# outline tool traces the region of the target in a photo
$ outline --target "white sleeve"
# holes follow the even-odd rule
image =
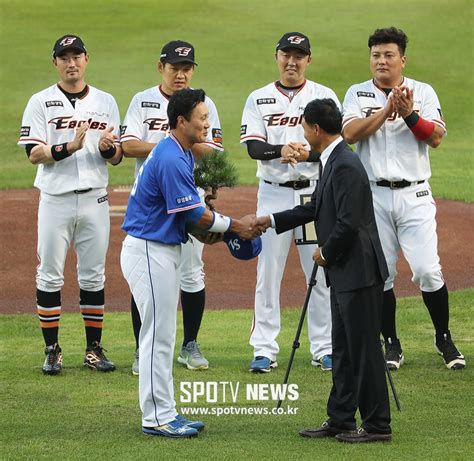
[[[141,105],[138,93],[133,97],[126,114],[122,125],[121,132],[121,136],[120,140],[121,142],[133,140],[143,140],[145,135],[144,130],[144,126],[142,118],[141,109],[140,111]]]
[[[255,97],[252,93],[247,100],[243,111],[240,136],[240,143],[244,143],[250,140],[267,141],[267,133],[263,118],[257,108]]]
[[[206,98],[206,104],[208,108],[209,112],[209,122],[211,126],[206,139],[205,144],[214,149],[220,151],[224,151],[223,144],[222,135],[222,131],[217,109],[214,103],[210,98]]]
[[[345,96],[343,104],[343,115],[342,126],[343,130],[350,122],[356,119],[364,117],[356,92],[355,87],[353,86],[348,89],[348,90]]]
[[[18,142],[19,145],[35,144],[41,144],[48,145],[45,116],[40,98],[36,95],[33,95],[28,102],[23,115],[19,141]]]
[[[342,112],[342,107],[340,102],[336,94],[333,90],[330,89],[329,92],[329,97],[334,100],[334,101],[338,107],[341,112]]]
[[[111,98],[111,113],[109,123],[109,127],[114,127],[113,135],[114,133],[117,137],[117,141],[115,143],[115,144],[119,144],[120,140],[120,134],[121,130],[120,123],[120,116],[118,107],[116,102],[112,95]]]
[[[424,87],[424,95],[423,95],[420,113],[419,115],[423,118],[427,120],[431,121],[442,127],[446,132],[446,126],[443,117],[441,109],[439,100],[434,90],[431,86],[426,84]]]

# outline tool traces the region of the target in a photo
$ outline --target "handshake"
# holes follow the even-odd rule
[[[299,162],[303,162],[307,161],[310,153],[306,144],[299,142],[290,142],[282,147],[281,154],[281,163],[290,164],[293,168]]]
[[[231,230],[244,240],[252,240],[261,235],[265,232],[267,228],[271,227],[271,221],[270,216],[266,216],[258,217],[253,214],[251,215],[247,215],[237,220],[238,219],[233,220]]]

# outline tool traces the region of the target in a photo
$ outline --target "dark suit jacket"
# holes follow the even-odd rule
[[[327,284],[334,288],[336,292],[350,291],[384,282],[388,276],[388,270],[380,242],[375,220],[370,184],[365,170],[359,159],[344,141],[341,141],[330,154],[318,186],[312,196],[311,202],[273,215],[278,234],[315,220],[318,243],[327,262],[325,269]]]

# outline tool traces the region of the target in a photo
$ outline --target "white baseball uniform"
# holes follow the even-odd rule
[[[169,129],[167,111],[169,97],[161,91],[158,85],[136,94],[132,99],[125,117],[122,129],[121,142],[135,139],[145,142],[156,144],[169,134]],[[195,238],[183,245],[182,252],[181,281],[181,288],[188,293],[195,293],[205,288],[202,255],[204,245]],[[211,126],[205,144],[216,150],[223,151],[222,140],[222,132],[216,107],[213,101],[206,96],[205,103],[209,111],[209,122]],[[145,159],[146,158],[136,158],[135,177]],[[203,205],[204,203],[204,190],[198,188]]]
[[[304,133],[301,123],[303,112],[307,103],[317,98],[332,98],[340,108],[340,103],[334,91],[320,84],[307,80],[303,85],[291,98],[280,90],[276,83],[271,83],[251,93],[247,100],[242,116],[241,143],[253,140],[263,141],[273,145],[283,145],[292,142],[305,142]],[[301,228],[278,235],[271,228],[262,236],[262,251],[258,259],[254,317],[250,343],[254,348],[254,356],[264,356],[274,361],[279,350],[276,339],[280,330],[280,286],[292,238],[301,235]],[[285,210],[300,204],[301,196],[309,195],[313,192],[319,172],[317,163],[299,163],[293,168],[288,164],[282,164],[280,158],[258,162],[257,175],[260,179],[257,208],[257,215],[262,216]],[[313,289],[308,308],[308,331],[311,355],[317,359],[327,354],[331,354],[331,321],[329,293],[322,271],[318,271],[317,284]],[[312,258],[316,245],[311,244],[297,245],[301,264],[308,282],[314,265]],[[309,186],[299,190],[280,186],[289,181],[302,181],[309,180]]]
[[[385,291],[393,288],[399,250],[401,249],[412,270],[413,276],[412,280],[419,285],[422,291],[433,292],[441,288],[444,284],[437,248],[436,219],[435,221],[436,207],[428,181],[431,175],[427,143],[417,140],[400,116],[394,114],[372,135],[356,144],[356,150],[368,174],[372,189],[375,214],[381,241],[389,270],[389,277],[385,284]],[[346,94],[343,106],[343,129],[356,119],[366,117],[383,108],[387,101],[387,94],[375,85],[373,79],[350,87]],[[437,95],[431,86],[405,77],[402,84],[413,91],[414,109],[421,117],[446,129]],[[404,181],[402,188],[391,188],[375,184],[381,181],[397,182]]]
[[[35,144],[50,145],[60,144],[72,141],[75,135],[75,129],[83,123],[88,122],[90,126],[87,132],[84,147],[63,160],[39,165],[34,185],[41,191],[38,215],[38,256],[40,262],[37,271],[37,288],[42,291],[53,292],[60,290],[64,282],[64,266],[67,250],[73,240],[78,259],[77,270],[80,289],[90,291],[98,291],[104,289],[105,273],[105,259],[108,246],[110,225],[107,193],[108,171],[106,160],[100,155],[98,147],[100,134],[112,126],[119,137],[120,117],[114,97],[89,85],[87,93],[73,105],[56,84],[31,97],[24,112],[19,145]]]

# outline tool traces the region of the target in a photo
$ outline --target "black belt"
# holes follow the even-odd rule
[[[265,180],[264,179],[264,183],[269,184],[275,185],[281,187],[286,187],[291,188],[295,190],[298,190],[310,187],[312,181],[308,180],[294,181],[288,181],[284,183],[275,183]]]
[[[73,193],[78,194],[82,194],[90,192],[93,189],[91,188],[87,188],[89,189],[75,190],[74,189]]]
[[[399,189],[408,187],[414,185],[420,184],[425,182],[425,180],[416,181],[412,182],[406,180],[396,181],[381,180],[376,182],[377,187],[378,186],[384,187],[388,187],[391,189]]]

